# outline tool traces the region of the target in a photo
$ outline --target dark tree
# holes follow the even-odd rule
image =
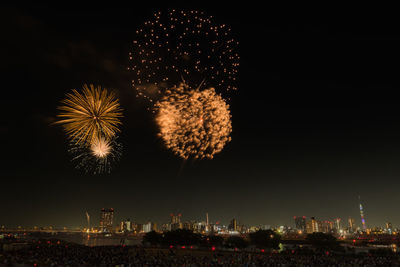
[[[252,233],[249,234],[249,239],[250,237],[251,244],[255,245],[258,248],[270,248],[277,249],[281,240],[281,238],[278,234],[271,230],[259,230],[259,231]]]
[[[379,248],[377,249],[373,249],[369,250],[369,253],[375,256],[387,257],[392,256],[395,254],[391,249],[383,248]]]
[[[206,244],[207,246],[222,247],[224,242],[224,238],[220,236],[215,235],[211,235],[206,238]]]
[[[247,247],[248,246],[248,242],[246,240],[239,236],[230,236],[225,242],[225,246],[229,248],[237,248],[242,249]]]
[[[202,236],[200,234],[194,233],[192,231],[184,229],[180,229],[171,231],[164,233],[162,243],[167,246],[172,245],[176,246],[177,245],[197,245],[201,244],[202,240]]]
[[[152,231],[147,233],[146,233],[144,237],[143,238],[142,242],[144,245],[149,244],[153,246],[158,245],[160,245],[162,241],[162,235],[154,231]]]
[[[329,249],[327,250],[337,249],[340,247],[339,243],[336,238],[332,235],[319,232],[316,233],[308,234],[306,238],[307,241],[316,248],[319,249]]]

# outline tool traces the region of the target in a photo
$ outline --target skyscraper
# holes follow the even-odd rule
[[[392,223],[388,222],[387,222],[386,223],[386,231],[390,234],[392,234],[392,228],[393,230]]]
[[[304,216],[300,217],[294,216],[295,223],[296,229],[301,230],[299,231],[305,232],[306,230],[306,217]]]
[[[181,214],[177,214],[177,215],[172,214],[170,215],[171,217],[171,230],[173,230],[182,229],[183,227],[182,223],[181,222],[181,216],[182,216]]]
[[[314,228],[318,230],[318,232],[328,233],[332,233],[335,227],[335,225],[334,221],[331,221],[328,220],[324,221],[317,221],[317,226]]]
[[[120,231],[123,232],[130,232],[132,229],[132,224],[130,220],[130,219],[125,220],[127,221],[122,221],[120,225]]]
[[[150,222],[146,223],[148,224],[143,224],[142,227],[142,232],[147,233],[153,230],[151,229],[152,223]]]
[[[320,232],[322,227],[321,222],[320,222],[315,219],[315,217],[311,217],[311,220],[306,224],[307,226],[307,233],[309,233]]]
[[[151,228],[152,231],[158,231],[157,223],[152,223]]]
[[[366,225],[364,215],[363,207],[361,203],[360,197],[359,195],[360,207],[360,212],[362,227],[365,232],[366,230]]]
[[[335,227],[337,232],[340,232],[341,228],[341,218],[336,218],[335,223],[336,224]]]
[[[103,208],[102,210],[101,208],[100,221],[100,231],[103,232],[112,232],[113,220],[114,210],[113,208],[107,209]]]
[[[234,217],[230,222],[229,227],[228,225],[228,230],[233,231],[237,231],[238,229],[237,225],[237,221]]]
[[[171,224],[174,224],[181,223],[181,214],[177,214],[177,215],[172,214],[170,215],[171,217]]]

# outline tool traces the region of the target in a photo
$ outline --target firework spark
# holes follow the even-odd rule
[[[161,100],[156,103],[156,121],[160,130],[159,135],[165,143],[168,149],[171,149],[174,153],[182,158],[187,159],[191,157],[198,159],[208,158],[210,159],[224,148],[225,144],[231,140],[230,135],[232,130],[231,123],[231,116],[229,110],[229,106],[220,95],[216,94],[214,88],[205,89],[201,91],[197,89],[189,89],[186,85],[182,84],[166,92],[165,96]]]
[[[97,140],[101,140],[101,138],[112,139],[119,130],[118,126],[122,123],[118,119],[122,117],[122,110],[119,103],[113,93],[101,88],[99,85],[98,87],[83,85],[83,93],[79,93],[76,89],[66,95],[67,98],[62,101],[63,106],[59,107],[61,113],[57,116],[61,119],[57,123],[63,125],[66,132],[70,139],[80,145],[85,144],[91,144]]]
[[[238,43],[232,35],[230,28],[224,24],[216,23],[212,17],[206,16],[203,12],[195,11],[182,11],[172,10],[166,13],[156,12],[151,20],[146,21],[142,27],[136,31],[137,38],[133,43],[133,48],[129,56],[132,65],[128,68],[133,74],[132,86],[137,90],[137,97],[142,96],[152,101],[163,95],[163,91],[178,85],[183,79],[196,88],[204,81],[204,86],[217,88],[222,92],[236,89],[236,78],[239,66]]]
[[[102,173],[110,173],[113,164],[118,161],[122,153],[122,145],[116,141],[116,137],[110,141],[103,138],[99,138],[94,140],[91,145],[82,144],[78,144],[71,141],[69,151],[73,157],[72,161],[76,164],[76,168],[82,169],[87,173],[101,174]]]

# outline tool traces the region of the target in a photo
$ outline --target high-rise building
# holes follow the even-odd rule
[[[206,222],[192,222],[191,226],[189,226],[193,228],[190,230],[193,230],[195,232],[205,232],[207,227],[206,224]],[[209,227],[208,230],[209,232],[211,229],[211,227]]]
[[[314,218],[316,217],[311,217],[311,220],[306,223],[307,233],[309,233],[320,232],[321,230],[320,228],[322,227],[321,222],[318,221]]]
[[[194,230],[194,223],[193,223],[189,221],[185,222],[183,224],[183,229],[192,230]]]
[[[158,231],[157,223],[152,223],[151,228],[152,231]]]
[[[123,232],[128,232],[132,231],[132,224],[130,220],[130,219],[125,220],[127,221],[122,221],[120,225],[120,231]]]
[[[134,230],[138,233],[139,233],[143,232],[143,224],[137,224],[136,226],[136,230]]]
[[[333,221],[329,221],[328,220],[324,221],[316,221],[316,226],[314,230],[318,230],[318,232],[329,233],[330,233],[334,232],[335,224]]]
[[[261,225],[260,228],[262,230],[270,230],[271,229],[271,225]]]
[[[353,218],[349,217],[348,222],[349,225],[348,226],[349,233],[353,233],[354,232],[356,228],[355,223]]]
[[[306,222],[306,232],[307,234],[312,233],[313,233],[311,220],[310,220]]]
[[[296,229],[301,231],[304,232],[306,231],[306,217],[304,216],[300,217],[302,216],[296,217],[298,216],[294,216],[295,223]]]
[[[335,221],[335,227],[337,232],[340,232],[341,228],[341,218],[336,218]]]
[[[393,229],[392,231],[393,227],[392,229],[392,223],[388,222],[386,222],[386,231],[390,234],[392,234]]]
[[[171,224],[181,223],[181,215],[180,213],[176,215],[172,214],[170,215],[171,217]]]
[[[164,232],[166,231],[170,231],[171,229],[171,225],[168,223],[163,223],[165,224],[161,224],[160,229],[160,230]]]
[[[181,222],[181,217],[182,215],[180,213],[176,215],[172,214],[170,215],[171,217],[171,230],[175,230],[184,228],[183,227],[183,224]]]
[[[229,227],[228,225],[228,230],[233,231],[237,231],[238,229],[237,225],[237,221],[234,217],[230,222]]]
[[[112,232],[113,220],[114,213],[114,209],[112,208],[107,209],[103,208],[102,210],[101,208],[100,219],[100,231],[103,232]]]
[[[364,215],[363,207],[361,203],[360,197],[359,195],[360,205],[359,203],[360,208],[360,212],[362,227],[365,232],[366,230],[366,225]]]
[[[147,233],[151,231],[152,231],[152,223],[150,222],[146,223],[148,224],[143,224],[142,227],[142,232]]]

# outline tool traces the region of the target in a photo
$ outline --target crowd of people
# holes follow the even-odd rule
[[[78,245],[52,244],[50,245],[46,244],[40,245],[36,244],[27,248],[11,251],[6,251],[0,252],[0,266],[125,266],[216,266],[330,266],[400,266],[399,256],[394,254],[390,255],[367,254],[363,255],[338,255],[330,253],[316,254],[307,254],[290,251],[278,253],[260,253],[209,251],[165,249],[146,249],[134,247],[120,246],[108,246],[90,247]]]

